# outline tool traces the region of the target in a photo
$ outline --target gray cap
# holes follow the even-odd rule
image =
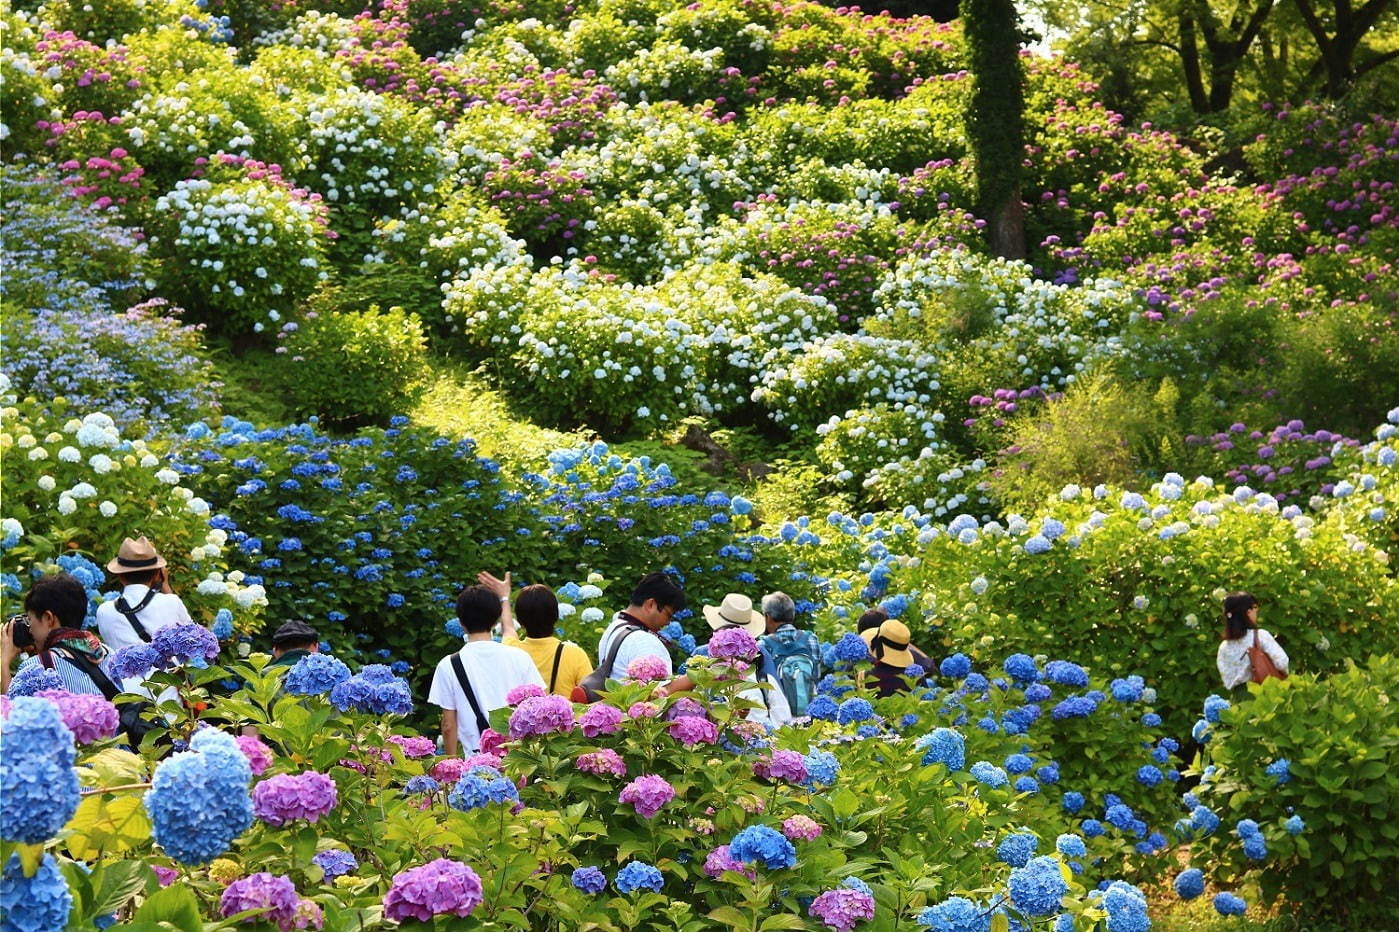
[[[273,646],[319,641],[318,632],[303,620],[292,620],[282,624],[273,635],[272,642]]]

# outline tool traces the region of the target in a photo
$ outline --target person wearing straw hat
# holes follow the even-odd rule
[[[757,721],[777,727],[785,724],[793,718],[790,705],[780,687],[774,680],[775,666],[766,649],[759,645],[757,654],[751,660],[754,668],[747,675],[755,684],[753,688],[745,690],[737,695],[762,707],[751,711],[748,717],[750,721]],[[754,637],[755,641],[765,633],[767,625],[766,619],[761,611],[755,610],[750,597],[737,593],[728,593],[718,606],[705,605],[701,611],[714,633],[730,629],[743,629]],[[656,691],[662,696],[692,689],[695,683],[683,673]],[[709,657],[708,644],[695,649],[692,656]],[[762,689],[756,683],[767,681],[772,688]]]
[[[157,631],[170,625],[192,623],[191,616],[180,598],[170,590],[166,573],[166,562],[147,538],[143,536],[136,539],[125,538],[116,555],[105,568],[119,579],[123,587],[118,598],[99,605],[96,612],[96,621],[101,640],[113,651],[129,646],[149,642]]]
[[[928,658],[911,646],[911,634],[906,625],[895,619],[887,619],[879,626],[872,648],[877,658],[870,672],[880,697],[908,691],[909,687],[905,677],[913,676],[917,683],[922,683],[930,662]]]

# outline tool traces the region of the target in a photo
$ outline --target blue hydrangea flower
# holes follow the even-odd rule
[[[1260,833],[1255,833],[1244,838],[1242,848],[1246,857],[1253,860],[1265,860],[1268,854],[1265,836]]]
[[[1235,833],[1239,838],[1244,839],[1259,834],[1259,825],[1255,820],[1246,818],[1238,821],[1235,828]]]
[[[861,892],[867,896],[873,897],[873,890],[866,882],[857,877],[852,876],[848,876],[841,882],[843,887]]]
[[[320,695],[331,691],[338,685],[350,679],[351,675],[349,668],[342,662],[334,657],[321,653],[312,653],[300,659],[293,665],[285,676],[283,687],[289,693],[295,695]]]
[[[1205,879],[1201,870],[1192,868],[1179,873],[1174,881],[1174,889],[1180,898],[1186,900],[1192,900],[1202,895],[1205,889]]]
[[[164,662],[212,662],[217,659],[220,649],[218,638],[208,629],[196,624],[174,624],[162,628],[153,635],[150,645]]]
[[[794,847],[784,835],[768,826],[759,824],[746,827],[735,835],[729,846],[730,854],[735,860],[746,863],[758,862],[769,871],[789,868],[796,864],[796,852]]]
[[[983,784],[993,789],[1007,786],[1009,781],[1005,771],[986,761],[978,761],[971,766],[970,771],[971,776]]]
[[[1050,785],[1057,784],[1060,779],[1060,771],[1057,763],[1052,762],[1036,769],[1036,776],[1041,783]]]
[[[1003,662],[1003,668],[1006,674],[1010,676],[1018,683],[1032,683],[1040,679],[1040,672],[1033,658],[1023,653],[1018,653],[1010,656]]]
[[[448,795],[448,803],[455,810],[468,811],[492,804],[506,804],[513,805],[519,801],[518,789],[513,782],[492,768],[479,766],[462,775]]]
[[[1087,856],[1087,849],[1083,838],[1076,834],[1066,833],[1058,836],[1056,840],[1056,851],[1067,857],[1077,857],[1081,858]]]
[[[1089,679],[1085,670],[1077,664],[1061,660],[1054,660],[1045,665],[1045,678],[1052,682],[1074,688],[1083,688],[1088,685]]]
[[[229,609],[223,608],[217,612],[211,629],[217,639],[226,640],[233,636],[233,614]]]
[[[117,651],[107,665],[107,671],[111,677],[117,680],[132,679],[145,679],[162,661],[158,652],[148,644],[142,643],[125,647]]]
[[[73,733],[64,725],[57,706],[45,699],[18,696],[12,700],[9,717],[0,724],[0,797],[5,802],[0,808],[0,839],[27,844],[40,844],[57,835],[76,811],[79,801],[79,782],[74,766],[76,756]]]
[[[916,921],[931,932],[982,932],[989,927],[989,921],[983,914],[983,909],[972,901],[962,897],[954,896],[935,905],[926,908],[919,913]]]
[[[1086,802],[1084,796],[1080,793],[1076,791],[1067,791],[1062,798],[1062,806],[1069,813],[1074,814],[1078,812],[1082,809]]]
[[[1047,686],[1042,683],[1033,683],[1025,688],[1024,695],[1027,702],[1034,703],[1042,702],[1052,697],[1052,690]]]
[[[47,690],[65,690],[66,686],[62,678],[55,670],[44,667],[39,662],[32,660],[25,663],[12,678],[8,694],[12,697],[24,697],[33,696],[39,692]]]
[[[952,772],[961,771],[965,766],[965,738],[955,729],[942,727],[919,739],[917,743],[918,748],[926,749],[921,762],[924,766],[939,762]]]
[[[1126,678],[1114,679],[1110,685],[1110,693],[1116,701],[1126,703],[1141,700],[1145,685],[1142,677],[1133,675]]]
[[[663,874],[655,867],[646,863],[634,860],[627,863],[617,874],[614,881],[615,888],[622,894],[630,894],[640,888],[660,893],[664,883]]]
[[[1137,781],[1144,786],[1149,787],[1154,787],[1161,783],[1163,779],[1163,775],[1160,769],[1155,766],[1147,764],[1140,767],[1136,774]]]
[[[1059,720],[1089,717],[1097,708],[1097,703],[1087,696],[1070,696],[1055,705],[1051,711],[1052,719]]]
[[[833,651],[836,661],[855,662],[869,660],[870,654],[869,647],[857,633],[846,632],[834,646]]]
[[[808,774],[808,780],[811,785],[829,787],[836,782],[840,769],[840,764],[838,759],[833,753],[822,750],[812,750],[803,758]]]
[[[1141,722],[1145,727],[1152,728],[1159,727],[1162,723],[1162,719],[1160,715],[1154,712],[1148,712],[1142,716]]]
[[[999,860],[1014,867],[1024,867],[1035,854],[1039,840],[1033,835],[1025,833],[1015,833],[1006,836],[997,847],[997,856]]]
[[[1213,907],[1222,916],[1243,915],[1247,909],[1247,902],[1239,896],[1229,892],[1220,892],[1213,899]]]
[[[874,709],[868,700],[858,697],[843,701],[839,706],[837,719],[840,724],[849,724],[867,721],[874,717]]]
[[[1137,887],[1122,881],[1113,881],[1105,891],[1101,903],[1108,913],[1107,928],[1110,932],[1147,932],[1151,925],[1148,915],[1146,898]]]
[[[968,693],[979,693],[987,690],[990,684],[988,679],[983,675],[979,673],[970,673],[964,678],[963,689]]]
[[[441,786],[438,780],[428,775],[419,775],[408,780],[404,787],[404,792],[409,795],[428,794],[437,792]]]
[[[65,879],[54,856],[45,852],[33,877],[25,876],[18,853],[11,855],[5,866],[0,883],[0,915],[4,918],[3,929],[21,932],[63,929],[67,926],[73,900]],[[7,798],[7,809],[13,805]]]
[[[1058,860],[1048,856],[1041,856],[1032,859],[1023,867],[1012,870],[1008,884],[1011,900],[1019,910],[1031,916],[1048,916],[1058,912],[1063,898],[1068,892],[1068,886],[1061,873]]]
[[[1274,778],[1278,786],[1287,783],[1291,779],[1290,770],[1290,761],[1285,758],[1281,758],[1270,764],[1265,770],[1265,774]]]
[[[1025,553],[1032,555],[1037,555],[1042,554],[1048,551],[1052,548],[1052,542],[1043,535],[1037,534],[1026,540],[1023,546]]]
[[[395,677],[386,665],[375,664],[364,667],[360,673],[334,686],[330,694],[330,702],[343,712],[354,710],[379,715],[395,714],[404,715],[411,713],[413,706],[411,694],[407,681]]]
[[[1203,713],[1206,721],[1216,724],[1220,722],[1220,713],[1224,710],[1230,708],[1230,702],[1222,697],[1212,693],[1204,702],[1203,707]]]
[[[1015,792],[1031,794],[1038,793],[1040,789],[1039,784],[1034,778],[1027,775],[1022,775],[1015,780],[1014,785]]]
[[[807,705],[807,714],[811,719],[832,721],[836,720],[839,713],[839,706],[829,695],[818,695]]]
[[[1195,829],[1205,835],[1210,835],[1217,829],[1220,823],[1220,817],[1207,807],[1200,805],[1194,808],[1191,813],[1191,823]]]
[[[312,859],[315,865],[321,868],[327,881],[331,881],[340,876],[349,874],[358,869],[359,863],[351,852],[340,849],[328,849],[315,854]]]
[[[1004,762],[1004,767],[1009,773],[1018,775],[1028,772],[1033,766],[1033,760],[1029,755],[1022,753],[1015,753],[1007,757]]]
[[[586,866],[575,869],[571,876],[571,883],[577,889],[589,894],[597,894],[606,889],[608,881],[602,871],[594,866]]]
[[[252,775],[248,761],[232,737],[216,729],[199,730],[191,740],[190,750],[175,754],[158,765],[144,802],[153,824],[153,837],[170,857],[184,864],[203,864],[226,851],[233,840],[252,824],[253,809],[248,790]]]
[[[939,672],[944,676],[955,679],[963,679],[972,671],[971,660],[961,653],[956,653],[942,660],[939,666]]]
[[[1284,828],[1290,835],[1297,835],[1302,833],[1305,829],[1305,823],[1301,816],[1294,814],[1284,822]]]
[[[1105,834],[1105,828],[1101,822],[1095,819],[1084,819],[1081,823],[1082,834],[1087,838],[1092,838],[1099,837]]]

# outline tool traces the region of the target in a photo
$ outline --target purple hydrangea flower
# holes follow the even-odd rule
[[[280,827],[299,818],[313,823],[333,809],[338,801],[337,787],[333,779],[313,770],[296,775],[279,774],[257,784],[253,791],[254,812],[256,816],[271,825]]]
[[[120,720],[117,708],[103,696],[91,694],[76,694],[60,689],[41,691],[37,696],[52,702],[57,706],[64,723],[72,732],[78,744],[87,744],[116,735],[120,727]]]
[[[555,695],[526,698],[512,713],[509,720],[509,730],[511,739],[517,739],[532,735],[569,732],[574,724],[572,703],[566,698]]]
[[[219,641],[212,631],[202,626],[194,624],[176,624],[166,626],[155,633],[150,644],[163,663],[174,661],[182,662],[207,663],[216,660],[220,651]]]
[[[661,776],[647,774],[638,777],[625,786],[619,795],[619,802],[632,804],[640,816],[650,819],[675,797],[674,787]]]
[[[236,880],[225,889],[220,900],[220,914],[227,917],[249,910],[260,910],[257,916],[247,918],[245,922],[273,922],[284,932],[288,932],[295,927],[295,920],[300,899],[293,883],[288,877],[264,872],[260,872]]]
[[[396,874],[383,901],[385,918],[399,922],[415,919],[426,923],[437,915],[469,916],[483,900],[482,884],[478,875],[468,865],[450,859],[440,858],[421,866]]]
[[[858,922],[873,919],[875,914],[875,900],[865,892],[845,887],[824,891],[814,900],[809,908],[809,913],[822,921],[824,925],[840,932],[850,932]]]
[[[579,724],[584,735],[590,738],[595,737],[600,734],[611,734],[617,731],[623,719],[623,715],[620,709],[604,703],[595,703],[589,707],[579,719]]]
[[[758,642],[744,628],[727,628],[714,633],[708,645],[710,656],[716,659],[725,660],[737,659],[750,660],[759,654]]]
[[[776,750],[769,756],[763,758],[754,763],[753,768],[755,775],[761,778],[798,784],[805,783],[809,776],[803,755],[795,751],[787,750]]]

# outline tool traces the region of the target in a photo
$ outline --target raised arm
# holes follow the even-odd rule
[[[510,601],[511,585],[511,573],[507,571],[503,579],[498,578],[487,571],[481,571],[477,577],[478,583],[490,589],[501,602],[501,623],[502,639],[518,637]]]

